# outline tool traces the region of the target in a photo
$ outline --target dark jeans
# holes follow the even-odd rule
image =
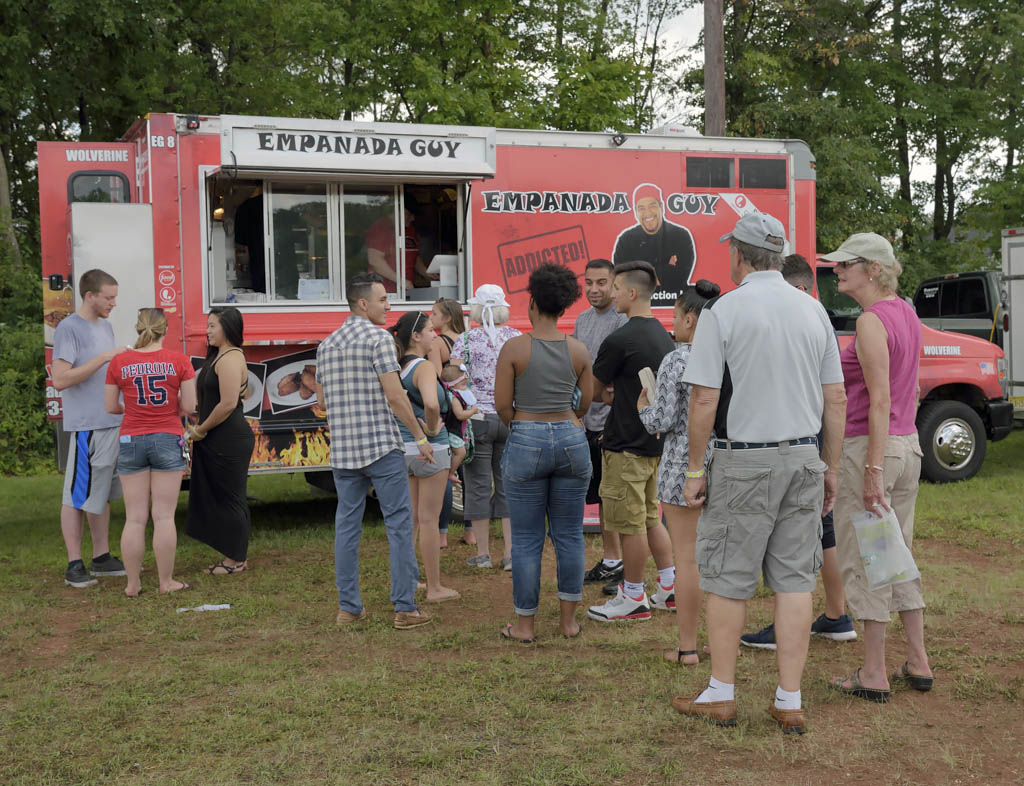
[[[556,551],[558,599],[564,601],[581,601],[585,562],[582,522],[586,494],[592,470],[590,454],[585,431],[571,421],[553,422],[513,421],[504,452],[503,469],[504,486],[511,516],[511,547],[514,611],[519,616],[535,616],[539,603],[541,559],[545,538],[548,531]]]

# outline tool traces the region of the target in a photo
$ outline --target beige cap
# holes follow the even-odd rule
[[[875,233],[857,233],[847,238],[835,252],[821,256],[822,259],[835,262],[848,261],[859,258],[891,264],[896,262],[892,246],[888,240]]]

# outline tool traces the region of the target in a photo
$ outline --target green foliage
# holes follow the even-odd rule
[[[44,387],[45,374],[42,330],[38,311],[32,320],[21,320],[13,324],[0,322],[0,424],[0,475],[26,473],[38,467],[47,455],[52,455],[51,431],[47,426],[45,414]]]
[[[1019,162],[1024,140],[1019,108],[1024,100],[1024,4],[1019,0],[895,0],[889,4],[868,0],[727,0],[724,20],[728,130],[735,135],[805,139],[817,158],[818,250],[832,249],[853,231],[875,231],[893,238],[907,270],[900,289],[911,292],[918,281],[930,275],[993,265],[1001,228],[1024,224],[1024,177]],[[929,158],[933,174],[927,182],[911,182],[915,159]],[[684,81],[693,92],[702,88],[703,73],[694,69]]]
[[[40,273],[27,264],[14,266],[11,250],[4,239],[6,235],[0,226],[0,475],[16,473],[23,474],[39,467],[53,451],[45,416],[44,382],[45,378],[43,329],[40,323],[42,312]]]

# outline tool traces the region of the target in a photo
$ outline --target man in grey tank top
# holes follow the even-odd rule
[[[584,343],[590,353],[592,363],[596,359],[603,340],[627,321],[626,314],[617,312],[612,303],[613,265],[608,259],[590,259],[585,269],[585,295],[592,306],[577,317],[572,336]],[[595,399],[584,417],[584,421],[594,469],[586,499],[587,504],[598,504],[602,535],[603,557],[585,576],[585,583],[606,583],[611,589],[610,594],[614,594],[623,572],[620,540],[618,534],[605,529],[601,499],[598,492],[601,480],[601,463],[600,440],[609,412],[609,406]]]

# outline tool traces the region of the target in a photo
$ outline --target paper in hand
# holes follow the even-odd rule
[[[654,394],[656,379],[655,375],[650,367],[644,367],[638,374],[642,387],[647,389],[649,399],[652,399]]]

